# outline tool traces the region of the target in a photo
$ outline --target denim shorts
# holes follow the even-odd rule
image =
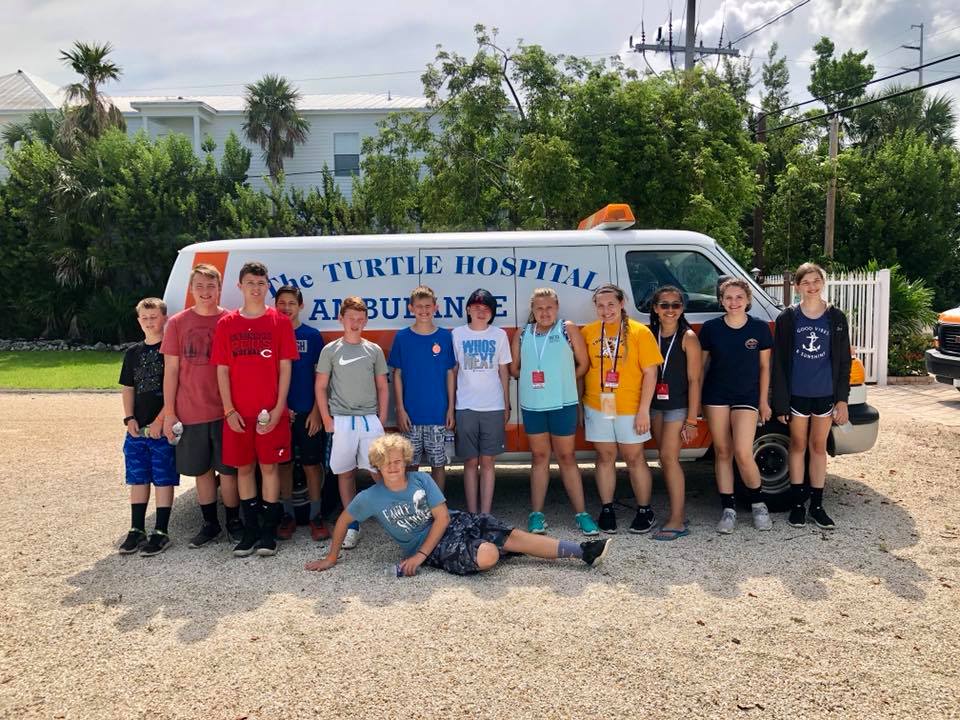
[[[577,414],[577,404],[571,404],[555,410],[541,411],[522,409],[522,416],[525,433],[529,435],[548,433],[557,436],[570,436],[576,434]]]
[[[687,416],[687,408],[663,409],[651,408],[650,414],[652,418],[658,415],[662,415],[664,423],[684,421]]]
[[[603,413],[586,405],[585,410],[585,436],[587,441],[626,444],[642,444],[651,438],[650,431],[639,436],[634,429],[635,415],[619,415],[612,419],[606,418]]]

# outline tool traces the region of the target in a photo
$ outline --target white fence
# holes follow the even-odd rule
[[[887,364],[889,333],[890,284],[890,271],[885,269],[875,272],[857,272],[828,275],[824,293],[825,299],[840,308],[846,315],[850,324],[851,343],[857,356],[865,364],[866,380],[884,387],[887,383]],[[767,293],[787,304],[798,302],[799,298],[789,275],[767,276],[762,284]]]

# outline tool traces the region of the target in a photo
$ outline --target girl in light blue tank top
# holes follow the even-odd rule
[[[528,532],[543,533],[547,526],[543,509],[549,478],[549,466],[551,451],[555,455],[567,494],[575,511],[575,523],[585,535],[596,535],[600,531],[590,514],[586,513],[582,481],[575,455],[575,440],[580,408],[577,381],[590,368],[586,344],[576,324],[559,318],[559,304],[556,292],[548,287],[534,290],[528,323],[513,337],[511,373],[518,381],[519,399],[525,431],[532,455],[531,484],[531,512],[528,519]]]

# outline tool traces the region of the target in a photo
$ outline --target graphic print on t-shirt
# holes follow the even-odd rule
[[[796,332],[800,341],[796,348],[797,354],[802,358],[808,360],[818,360],[826,357],[829,335],[829,330],[828,326],[820,326],[812,324],[805,324],[797,328]]]
[[[146,346],[146,350],[139,355],[138,362],[134,369],[134,386],[136,394],[141,395],[147,393],[161,391],[164,371],[163,362],[163,357],[159,352],[158,346]]]
[[[209,364],[212,351],[213,342],[214,326],[208,327],[191,327],[187,329],[183,344],[182,355],[185,361],[198,366]]]
[[[274,355],[272,346],[274,333],[272,331],[260,332],[249,329],[229,334],[230,351],[233,358],[258,355],[265,358],[270,358]]]
[[[465,370],[497,369],[498,365],[496,360],[497,346],[496,340],[484,339],[465,339],[461,341],[462,357],[462,365]]]
[[[425,490],[417,489],[413,495],[412,502],[401,502],[393,504],[381,511],[382,516],[386,522],[409,532],[415,532],[429,524],[432,519],[432,515]]]

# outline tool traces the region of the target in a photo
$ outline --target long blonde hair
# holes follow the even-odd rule
[[[530,298],[529,305],[529,313],[527,321],[527,325],[535,324],[536,320],[533,310],[534,302],[539,298],[550,298],[556,303],[559,309],[559,298],[557,292],[551,288],[543,287],[534,290]]]

